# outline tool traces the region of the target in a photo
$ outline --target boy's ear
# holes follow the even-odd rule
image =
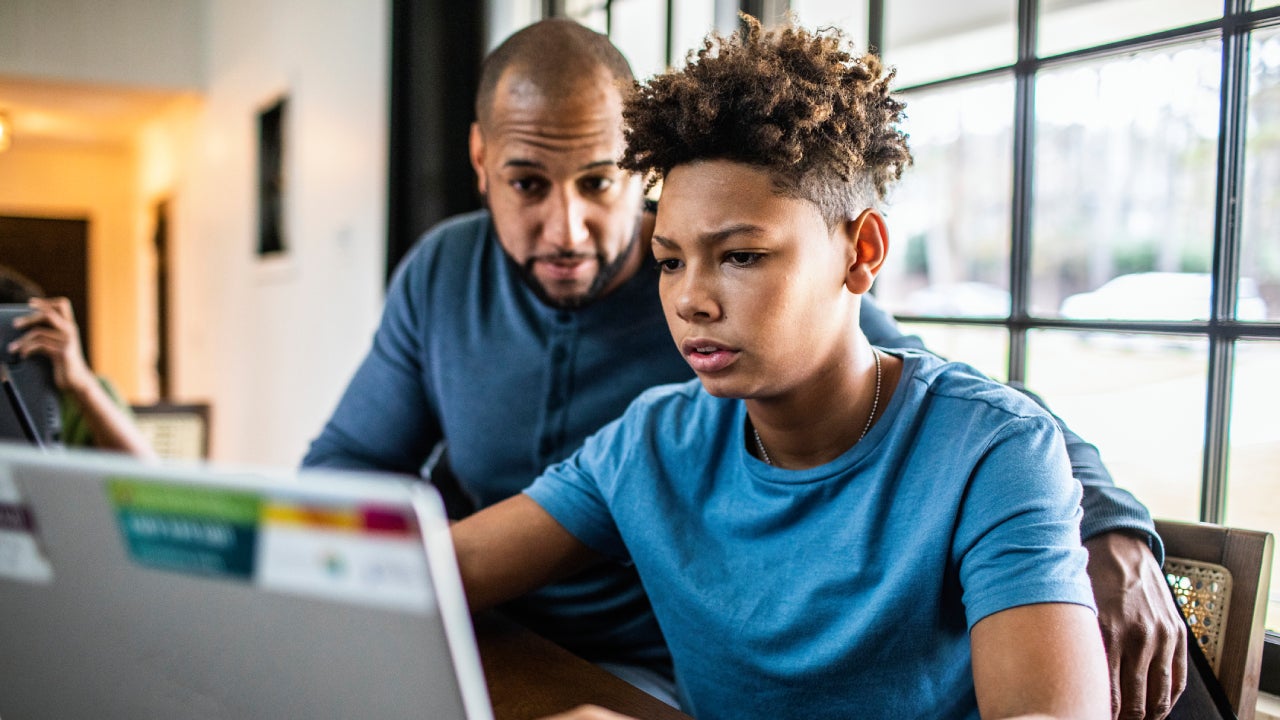
[[[478,191],[483,197],[487,192],[487,178],[484,166],[484,155],[485,151],[484,140],[479,124],[473,122],[470,127],[469,142],[469,155],[472,166],[476,174]]]
[[[845,285],[848,290],[856,294],[866,293],[871,287],[887,255],[888,245],[888,236],[886,224],[882,216],[873,209],[866,209],[854,220],[846,220],[839,231],[844,235],[847,249],[847,258]]]

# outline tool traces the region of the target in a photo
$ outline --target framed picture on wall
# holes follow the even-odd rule
[[[285,222],[286,183],[285,164],[288,96],[281,96],[259,112],[257,117],[258,139],[258,212],[257,255],[261,257],[278,257],[287,253],[288,246]]]

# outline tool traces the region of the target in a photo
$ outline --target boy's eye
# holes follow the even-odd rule
[[[733,265],[743,267],[753,265],[761,259],[762,253],[743,251],[735,251],[726,254],[725,260]]]

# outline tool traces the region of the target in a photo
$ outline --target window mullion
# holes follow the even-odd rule
[[[1213,289],[1210,330],[1210,352],[1206,394],[1206,413],[1200,519],[1206,522],[1221,523],[1225,522],[1226,486],[1235,348],[1235,336],[1222,332],[1222,322],[1234,320],[1239,271],[1240,225],[1243,184],[1245,129],[1249,62],[1248,57],[1249,33],[1240,16],[1248,11],[1248,0],[1224,0],[1224,12],[1218,158],[1213,261]]]
[[[885,13],[884,0],[869,0],[867,8],[868,12],[867,35],[867,48],[882,58],[884,57],[885,19]]]
[[[1030,250],[1033,203],[1033,189],[1035,109],[1035,42],[1038,17],[1038,0],[1018,0],[1018,50],[1015,68],[1015,100],[1013,134],[1013,193],[1011,213],[1010,286],[1011,305],[1008,380],[1021,382],[1026,380],[1028,308],[1031,256]]]

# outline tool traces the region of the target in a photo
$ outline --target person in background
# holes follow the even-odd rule
[[[664,183],[651,241],[668,330],[698,379],[649,389],[568,459],[549,468],[524,493],[465,518],[451,528],[468,602],[480,609],[603,559],[635,565],[671,648],[682,708],[700,720],[854,718],[1107,718],[1110,714],[1107,667],[1079,533],[1080,494],[1056,420],[1031,399],[961,363],[949,363],[924,351],[873,347],[858,327],[859,306],[886,260],[890,244],[886,223],[876,209],[910,160],[899,103],[877,56],[855,54],[840,31],[784,27],[767,33],[749,16],[744,30],[709,42],[687,65],[646,82],[623,106],[628,145],[620,165]]]
[[[654,215],[645,205],[642,180],[617,166],[623,150],[622,93],[634,80],[627,62],[607,38],[566,19],[538,21],[505,40],[483,62],[469,150],[486,209],[448,219],[427,233],[401,263],[388,289],[384,312],[371,348],[301,464],[417,474],[440,442],[447,441],[448,467],[470,502],[481,509],[518,494],[549,465],[569,457],[589,435],[623,413],[633,398],[654,385],[689,380],[694,374],[671,341],[661,307],[650,244]],[[1112,676],[1113,706],[1127,717],[1162,718],[1182,688],[1184,628],[1160,572],[1163,550],[1145,507],[1115,485],[1094,448],[1062,426],[1075,477],[1084,486],[1082,531]],[[633,567],[604,564],[518,599],[504,608],[521,623],[658,696],[673,697],[670,656]],[[859,323],[870,343],[885,348],[924,348],[918,338],[904,335],[890,316],[864,295]]]
[[[122,452],[146,459],[155,458],[154,452],[133,421],[130,412],[108,381],[95,375],[87,364],[81,347],[79,330],[70,301],[64,297],[45,298],[42,289],[31,280],[8,268],[0,267],[0,304],[28,304],[33,312],[16,320],[14,327],[23,333],[5,349],[23,359],[38,355],[46,357],[51,363],[55,382],[62,395],[61,409],[64,444],[69,447],[85,447]]]

